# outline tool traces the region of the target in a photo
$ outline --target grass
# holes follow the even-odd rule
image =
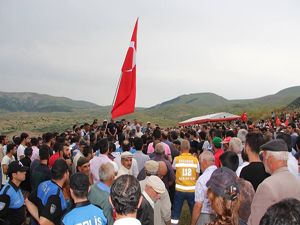
[[[189,225],[191,222],[191,216],[187,202],[185,201],[182,209],[181,216],[179,221],[179,225]]]

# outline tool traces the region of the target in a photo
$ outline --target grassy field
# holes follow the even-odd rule
[[[0,113],[0,133],[10,136],[17,135],[23,132],[27,132],[33,135],[39,135],[45,132],[62,132],[68,129],[71,129],[74,124],[80,125],[86,122],[90,123],[97,118],[100,122],[110,118],[110,113],[106,110],[79,110],[72,112],[56,112],[48,113],[26,112],[20,112]],[[123,118],[130,120],[136,119],[143,122],[145,124],[148,120],[153,124],[158,124],[162,127],[172,127],[177,125],[184,118],[178,117],[178,113],[166,112],[156,112],[156,113],[147,111],[137,110],[138,111]],[[253,111],[248,111],[248,119],[257,120],[257,119],[270,118],[272,112],[261,110]],[[184,116],[189,119],[192,115],[188,115]],[[198,115],[204,115],[203,113]]]
[[[180,219],[179,224],[180,225],[190,225],[191,221],[191,217],[188,205],[186,201],[185,200],[182,210]]]
[[[59,113],[30,113],[26,112],[14,113],[0,113],[0,132],[7,135],[11,135],[18,134],[23,131],[38,135],[42,133],[47,131],[54,132],[54,131],[61,132],[67,129],[71,129],[74,124],[81,124],[85,122],[91,123],[94,118],[104,118],[105,116],[104,114],[100,115],[97,115],[97,112],[89,112],[80,111],[78,112],[71,112],[67,113],[63,112]]]
[[[110,119],[110,113],[103,111],[95,111],[87,110],[89,111],[79,110],[81,111],[69,112],[38,113],[36,112],[22,112],[0,113],[0,133],[5,134],[11,136],[20,134],[22,132],[27,132],[34,135],[39,135],[45,132],[62,132],[68,129],[71,129],[74,124],[80,125],[86,122],[91,124],[93,120],[97,118],[100,122],[105,119]],[[153,123],[157,123],[162,126],[173,126],[177,124],[177,121],[162,117],[149,115],[139,112],[137,112],[129,116],[123,117],[130,120],[137,119],[144,122],[150,121]]]

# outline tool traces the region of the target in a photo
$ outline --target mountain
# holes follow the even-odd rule
[[[244,99],[228,100],[222,97],[212,93],[202,93],[185,95],[179,96],[175,98],[157,105],[145,110],[148,115],[158,116],[179,121],[192,117],[201,115],[223,111],[227,111],[233,113],[239,114],[246,110],[249,114],[261,116],[264,113],[268,113],[275,109],[283,108],[300,96],[300,86],[296,86],[294,87],[286,88],[274,94],[258,98],[250,99]]]
[[[55,97],[48,95],[24,92],[22,93],[12,93],[0,92],[0,133],[14,135],[22,131],[32,132],[39,135],[43,132],[48,132],[63,131],[70,128],[75,124],[79,125],[88,122],[92,122],[96,117],[100,120],[110,118],[110,106],[99,106],[95,104],[84,101],[77,101],[63,97]],[[182,95],[149,108],[136,108],[136,112],[123,117],[130,120],[137,119],[141,121],[150,121],[158,124],[163,127],[175,126],[179,122],[192,117],[224,111],[240,115],[245,110],[248,114],[248,118],[255,119],[266,118],[270,116],[272,111],[279,112],[290,110],[300,110],[300,85],[282,90],[275,94],[253,99],[233,100],[229,100],[212,93],[203,93]]]
[[[296,86],[288,88],[287,88],[280,91],[273,95],[269,95],[262,97],[253,99],[239,100],[233,100],[230,102],[234,104],[233,105],[237,104],[240,106],[244,107],[245,109],[249,109],[252,107],[258,107],[261,109],[267,109],[273,107],[282,107],[286,106],[286,104],[291,102],[300,96],[300,86]]]
[[[54,97],[49,95],[26,92],[11,93],[5,92],[0,92],[0,108],[2,112],[44,112],[70,112],[81,109],[95,109],[101,107],[97,105],[86,101],[78,101],[63,97]]]
[[[168,106],[172,105],[173,106],[183,105],[202,106],[206,106],[219,105],[226,104],[230,101],[226,99],[213,93],[197,93],[195,94],[183,95],[178,97],[154,106],[150,108],[156,108]]]
[[[182,95],[168,101],[163,102],[149,108],[136,108],[136,112],[126,117],[127,118],[150,118],[148,119],[154,118],[160,121],[180,121],[195,116],[224,111],[239,114],[246,110],[249,115],[256,115],[260,116],[264,113],[268,113],[272,111],[288,107],[288,104],[297,104],[299,103],[295,100],[300,97],[300,86],[296,86],[294,87],[286,88],[274,94],[253,99],[242,99],[229,100],[213,93],[198,93]],[[78,101],[63,97],[54,97],[49,95],[25,92],[15,93],[0,92],[0,112],[72,112],[80,110],[86,110],[90,112],[101,113],[104,115],[109,116],[109,107],[100,106],[86,101]],[[291,102],[296,101],[295,103]]]
[[[288,109],[286,110],[291,110],[300,109],[300,97],[297,98],[289,104],[288,105],[286,108]]]

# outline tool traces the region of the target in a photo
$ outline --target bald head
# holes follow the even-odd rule
[[[159,167],[158,174],[161,178],[162,177],[166,176],[168,171],[166,163],[163,161],[159,161]]]

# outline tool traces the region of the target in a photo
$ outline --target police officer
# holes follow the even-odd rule
[[[42,182],[37,188],[37,189],[32,192],[29,197],[25,202],[28,210],[34,219],[39,222],[36,224],[59,224],[62,217],[67,207],[65,199],[63,195],[62,187],[69,179],[68,164],[62,159],[57,159],[51,169],[51,175],[52,179],[47,181]]]
[[[72,175],[70,179],[70,190],[71,196],[75,203],[75,207],[63,217],[62,222],[63,225],[85,224],[94,225],[107,225],[107,220],[104,215],[102,209],[96,206],[91,204],[88,200],[89,180],[88,176],[80,172],[79,172]]]
[[[21,182],[25,180],[25,178],[27,167],[24,167],[21,162],[17,161],[9,163],[7,173],[9,180],[0,191],[0,224],[17,225],[23,224],[25,221],[25,212],[24,199],[20,189]]]

